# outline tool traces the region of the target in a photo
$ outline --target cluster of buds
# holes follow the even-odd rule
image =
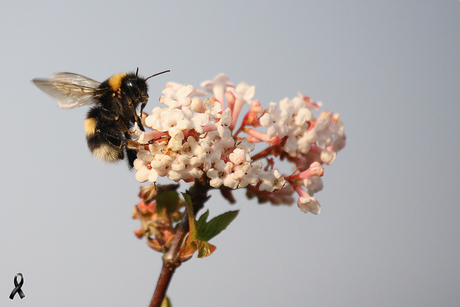
[[[142,188],[141,186],[139,196],[141,200],[135,207],[133,213],[133,218],[141,220],[141,228],[135,231],[135,235],[139,238],[146,237],[148,246],[155,250],[163,253],[167,252],[176,233],[175,224],[182,217],[182,213],[178,210],[182,207],[178,197],[174,197],[177,193],[175,191],[180,185],[168,185],[164,186],[150,185]],[[159,195],[163,195],[169,198],[166,205],[157,199]],[[171,201],[172,194],[175,200]]]
[[[212,188],[219,188],[224,191],[240,188],[247,188],[249,195],[256,196],[261,200],[269,200],[275,203],[292,200],[291,196],[295,191],[298,195],[297,203],[302,212],[320,213],[320,205],[312,195],[322,189],[323,164],[331,164],[339,150],[345,146],[344,127],[338,115],[324,110],[316,119],[312,114],[312,110],[318,110],[322,104],[300,94],[292,99],[286,98],[278,103],[271,102],[265,111],[258,100],[253,100],[256,88],[243,82],[235,86],[224,74],[219,74],[211,81],[206,81],[201,84],[203,91],[192,86],[173,83],[168,83],[159,101],[166,107],[155,107],[151,114],[143,117],[143,125],[153,130],[144,132],[134,128],[133,135],[138,142],[146,145],[140,148],[134,166],[138,182],[156,182],[159,177],[165,177],[175,182],[192,182],[199,178],[207,177]],[[286,175],[274,165],[278,160],[287,160],[293,164],[293,171]],[[259,152],[254,155],[255,143],[266,144]],[[245,106],[249,107],[240,121],[239,119]]]
[[[238,216],[238,211],[229,211],[207,221],[209,210],[202,214],[199,219],[195,219],[195,213],[199,211],[208,199],[207,193],[209,186],[207,182],[196,181],[194,186],[180,197],[177,191],[179,184],[160,185],[152,184],[141,188],[139,195],[141,200],[135,207],[133,214],[133,219],[139,219],[141,223],[141,228],[135,231],[136,237],[141,238],[146,237],[148,246],[164,254],[163,259],[169,266],[174,267],[191,258],[197,250],[199,258],[211,255],[217,248],[208,241],[224,230]],[[187,210],[180,210],[184,205]]]

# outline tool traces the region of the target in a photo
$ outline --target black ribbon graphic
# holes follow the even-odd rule
[[[14,297],[17,292],[22,300],[25,296],[25,295],[21,289],[22,286],[24,282],[23,274],[19,273],[14,277],[14,283],[15,287],[11,293],[9,297],[12,300]],[[18,283],[17,279],[19,275],[21,277],[21,281]]]

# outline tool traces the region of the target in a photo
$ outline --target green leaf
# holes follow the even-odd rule
[[[204,241],[208,241],[219,234],[221,232],[235,219],[239,212],[238,210],[234,211],[229,211],[220,215],[215,217],[208,222],[206,222],[209,215],[209,210],[202,214],[197,222],[197,239]]]
[[[198,250],[198,258],[209,256],[216,250],[215,246],[207,242],[225,229],[236,217],[239,211],[230,211],[213,218],[208,222],[206,221],[209,215],[209,209],[201,215],[198,221],[196,221],[193,211],[193,206],[191,202],[191,197],[187,194],[183,193],[183,195],[188,214],[189,224],[189,238],[187,246],[194,251]]]
[[[163,208],[165,208],[167,213],[167,214],[171,214],[176,211],[179,205],[180,198],[178,192],[175,190],[167,190],[159,193],[156,199],[157,205],[157,212],[161,212]]]
[[[172,307],[171,301],[170,300],[166,295],[161,305],[161,307]]]
[[[194,241],[197,237],[197,233],[195,216],[193,212],[193,204],[192,204],[190,195],[186,194],[187,193],[182,193],[183,196],[185,201],[185,204],[187,211],[189,223],[189,242],[190,242]]]
[[[198,258],[201,258],[209,256],[216,250],[216,247],[213,245],[207,242],[196,240],[194,242],[198,250]]]

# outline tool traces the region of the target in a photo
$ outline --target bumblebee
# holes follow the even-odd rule
[[[60,108],[69,109],[91,104],[93,105],[90,109],[84,122],[87,144],[92,154],[102,161],[115,162],[123,160],[126,156],[131,169],[137,155],[137,151],[142,144],[132,140],[130,129],[137,123],[140,130],[145,131],[141,121],[143,111],[148,101],[148,86],[146,81],[152,77],[168,72],[169,70],[164,71],[145,78],[139,77],[137,68],[136,73],[123,73],[115,74],[102,83],[77,74],[65,72],[54,73],[49,79],[33,79],[32,82],[41,90],[57,100]],[[140,104],[140,114],[135,113]]]

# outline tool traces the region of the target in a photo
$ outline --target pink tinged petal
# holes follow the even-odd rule
[[[215,170],[217,169],[211,168],[213,169],[209,169],[206,174],[209,179],[210,177],[210,185],[215,188],[219,188],[222,185],[223,181],[220,177],[219,175],[219,171]]]
[[[255,127],[257,127],[259,124],[258,118],[258,114],[261,114],[263,112],[263,108],[258,100],[251,101],[251,105],[250,109],[243,119],[243,124],[246,125],[251,125]]]
[[[240,176],[241,182],[239,186],[241,187],[245,187],[248,185],[256,186],[259,181],[259,177],[258,176],[262,168],[262,161],[258,161],[252,165],[243,165],[240,170],[241,171]]]
[[[199,178],[203,175],[203,171],[195,167],[193,167],[190,171],[190,175],[194,177],[195,178]]]
[[[314,109],[318,110],[323,104],[321,103],[323,102],[314,102],[310,97],[304,96],[299,92],[298,93],[298,97],[302,99],[303,100],[306,107],[311,110]]]
[[[251,128],[247,128],[246,130],[245,128],[245,132],[249,135],[253,137],[258,138],[260,140],[268,139],[268,138],[266,134],[262,132]]]
[[[310,212],[314,214],[319,214],[321,209],[319,204],[314,197],[311,197],[301,186],[297,185],[295,187],[294,185],[294,190],[299,194],[299,198],[297,202],[298,207],[299,207],[302,212],[306,213]]]
[[[241,100],[236,100],[236,98],[232,91],[228,91],[224,94],[227,100],[228,107],[230,108],[231,112],[231,122],[228,129],[232,130],[235,126],[241,110],[241,108],[244,103],[244,101],[242,105]]]
[[[285,182],[284,178],[282,178],[281,174],[275,169],[276,170],[266,171],[261,171],[259,174],[259,178],[262,182],[259,187],[260,192],[261,191],[265,191],[272,192],[279,189],[283,186]]]
[[[277,129],[276,129],[277,127],[273,125],[272,125],[268,128],[267,133],[267,137],[270,139],[276,136],[277,134]]]
[[[195,97],[194,99],[193,97],[190,107],[193,111],[200,113],[204,113],[205,111],[203,104],[203,100],[201,98]]]
[[[138,142],[143,143],[145,143],[151,140],[159,138],[167,134],[165,132],[157,131],[149,131],[142,133],[142,134],[138,140]]]
[[[312,197],[314,193],[320,192],[323,188],[323,182],[321,178],[319,177],[312,177],[308,179],[304,179],[302,183],[308,190],[308,194],[312,195]]]
[[[172,170],[170,170],[167,175],[168,179],[173,181],[177,182],[182,179],[182,177],[180,173]]]
[[[145,150],[141,148],[137,154],[138,159],[149,163],[150,162],[153,160],[153,156],[151,152],[149,150]]]
[[[233,84],[229,82],[229,78],[225,75],[224,74],[220,74],[215,77],[213,81],[205,81],[200,85],[206,89],[206,91],[213,93],[214,97],[221,103],[222,107],[223,110],[224,108],[224,94],[228,86],[229,87],[234,87],[234,85]]]
[[[273,121],[271,117],[268,113],[264,113],[259,119],[259,123],[260,121],[261,126],[266,127],[270,127],[273,123]]]
[[[184,85],[178,89],[177,92],[179,96],[187,97],[194,92],[195,89],[194,88],[192,85]]]
[[[217,160],[214,165],[214,168],[219,172],[223,172],[225,171],[225,167],[226,165],[225,161],[221,160]]]
[[[233,174],[230,174],[226,176],[223,183],[224,185],[224,186],[228,187],[232,189],[236,189],[238,186],[239,182],[238,180],[234,178]]]
[[[291,137],[287,139],[284,147],[284,151],[292,156],[295,156],[297,151],[298,145],[298,143],[296,139],[292,137]]]
[[[327,146],[321,153],[321,160],[325,163],[329,165],[335,160],[337,154],[333,147],[334,146]]]
[[[191,96],[195,91],[194,87],[190,85],[185,85],[178,89],[177,94],[177,99],[179,102],[181,106],[185,106],[186,107],[190,105],[191,103]]]
[[[275,184],[279,186],[277,187],[281,187],[284,186],[285,182],[285,180],[283,176],[279,172],[277,169],[274,169],[274,174],[277,181]]]
[[[276,136],[267,141],[267,143],[271,146],[275,146],[279,145],[282,141],[282,137],[281,139],[277,134]]]
[[[277,134],[275,137],[271,138],[269,138],[267,134],[251,128],[245,129],[245,131],[248,135],[249,135],[257,139],[265,142],[272,146],[280,145],[279,144],[283,141],[282,140]]]
[[[310,178],[314,176],[323,176],[324,172],[324,170],[320,163],[318,162],[313,162],[308,169],[302,172],[297,175],[297,178],[302,180],[308,178]]]
[[[205,92],[212,93],[213,83],[212,81],[208,80],[203,82],[199,85],[202,87],[207,91]]]
[[[215,142],[213,147],[217,150],[218,150],[222,153],[229,151],[227,150],[233,147],[235,143],[235,141],[231,136],[227,138],[221,138]]]
[[[228,126],[227,127],[231,124],[232,119],[231,114],[231,110],[228,108],[222,112],[221,118],[219,122],[224,126]]]
[[[159,176],[165,176],[167,173],[173,161],[171,157],[167,155],[162,155],[164,156],[157,155],[160,160],[158,161],[155,160],[151,162],[151,165],[153,169],[157,170]]]
[[[299,197],[307,197],[311,196],[307,193],[308,192],[301,187],[303,186],[298,185],[294,185],[293,187],[296,193],[297,192],[299,195]]]
[[[146,182],[148,180],[150,171],[146,166],[143,166],[136,172],[135,177],[138,182],[143,183],[141,182]]]
[[[215,168],[208,171],[207,174],[208,177],[211,178],[210,185],[216,188],[220,187],[223,183],[226,187],[235,188],[238,186],[238,179],[234,178],[231,172],[233,167],[233,163],[229,162],[226,163],[222,160],[220,160],[215,163]]]
[[[193,128],[194,129],[199,133],[203,133],[203,126],[204,126],[209,122],[209,118],[206,114],[202,113],[194,113],[192,117],[191,121]]]
[[[239,97],[237,98],[240,98],[244,100],[249,101],[254,97],[255,93],[255,86],[249,86],[246,82],[242,82],[236,86],[235,91],[238,95]]]
[[[298,140],[298,151],[302,154],[306,154],[310,151],[311,145],[312,144],[308,141],[308,137],[306,133]]]
[[[227,101],[227,105],[229,109],[233,112],[234,107],[236,99],[235,95],[231,92],[233,91],[226,91],[225,93],[225,97]]]
[[[306,134],[306,140],[310,143],[315,143],[317,141],[318,137],[318,135],[315,129],[311,129],[313,130],[309,130]]]
[[[225,165],[224,170],[226,175],[231,173],[234,165],[232,162],[226,162]],[[223,163],[223,160],[219,160],[222,161]]]
[[[150,182],[156,182],[158,178],[159,174],[158,173],[155,169],[151,169],[149,174],[148,179]]]
[[[255,149],[255,145],[253,143],[247,142],[249,141],[245,138],[237,142],[237,147],[242,149],[249,153],[250,152],[251,152]]]
[[[250,137],[247,138],[250,143],[257,143],[262,142],[262,140],[255,137],[250,136]]]
[[[220,118],[220,113],[223,109],[222,110],[222,105],[216,100],[213,98],[207,98],[204,102],[203,104],[205,109],[205,113],[211,118],[218,119]]]
[[[181,86],[183,85],[175,82],[167,82],[166,87],[165,85],[165,89],[167,88],[171,88],[176,90]]]
[[[176,98],[176,89],[175,89],[171,87],[169,87],[165,88],[162,92],[162,94],[167,98],[174,98],[172,99]]]
[[[169,141],[168,146],[171,150],[176,152],[182,149],[183,145],[184,136],[182,131],[178,129],[177,134],[175,134]]]
[[[315,125],[315,129],[318,131],[321,131],[325,129],[330,125],[331,119],[331,112],[325,111],[323,111],[318,118],[314,125]]]
[[[142,160],[138,158],[139,159],[135,159],[133,165],[134,169],[138,171],[148,164],[147,162]]]
[[[211,186],[215,188],[219,188],[223,183],[223,182],[219,177],[215,177],[211,179],[210,184]]]
[[[305,213],[311,212],[313,214],[317,215],[320,213],[321,209],[319,202],[318,203],[314,197],[299,197],[297,204],[300,210]]]
[[[273,185],[266,181],[262,181],[261,185],[259,186],[259,190],[262,191],[272,192],[273,190]]]
[[[203,126],[203,133],[205,133],[217,130],[217,125],[215,124],[208,124],[210,125]]]
[[[238,165],[244,162],[246,162],[246,152],[243,150],[239,148],[236,148],[229,156],[230,161],[234,163],[236,165]]]
[[[292,100],[293,114],[294,114],[298,113],[301,109],[306,108],[305,105],[304,101],[300,98],[298,97],[294,97]]]
[[[312,113],[309,109],[305,108],[303,108],[299,110],[295,118],[295,122],[297,126],[302,126],[307,122],[312,120]]]

